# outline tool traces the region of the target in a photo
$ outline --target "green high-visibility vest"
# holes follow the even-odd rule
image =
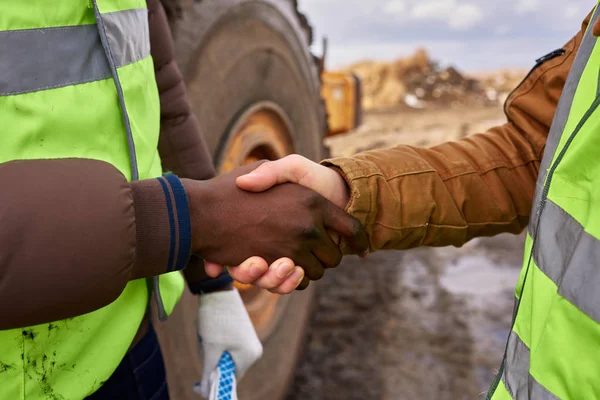
[[[600,16],[600,10],[597,6],[573,64],[554,118],[541,166],[524,255],[524,264],[517,287],[514,323],[507,343],[505,357],[497,378],[487,396],[494,400],[517,399],[600,399],[600,45],[591,28]]]
[[[150,47],[146,0],[28,0],[3,2],[0,9],[0,126],[3,132],[0,142],[0,163],[21,159],[62,158],[86,158],[106,161],[115,166],[130,180],[153,178],[163,174],[157,149],[160,120],[159,99]],[[111,375],[126,354],[147,309],[149,294],[145,280],[131,281],[116,301],[100,310],[74,318],[22,329],[0,331],[0,399],[81,399],[97,390]],[[171,312],[183,292],[183,278],[179,272],[160,276],[162,302],[167,313]],[[14,299],[23,303],[28,299]]]

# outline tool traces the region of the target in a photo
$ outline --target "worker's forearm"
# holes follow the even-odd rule
[[[509,122],[481,134],[428,149],[402,146],[393,149],[367,152],[352,157],[327,160],[322,163],[339,172],[349,184],[351,199],[347,209],[364,224],[370,238],[371,250],[386,249],[403,249],[424,245],[434,246],[461,245],[475,236],[487,236],[505,232],[520,232],[528,223],[541,157],[560,95],[588,22],[589,15],[579,33],[564,46],[564,54],[548,60],[537,67],[507,101],[506,110]]]
[[[459,246],[476,236],[488,236],[503,232],[520,232],[528,221],[540,159],[524,140],[514,143],[510,127],[503,127],[474,138],[456,143],[449,143],[430,149],[401,146],[393,149],[363,153],[351,159],[334,159],[324,164],[336,167],[348,181],[352,195],[348,211],[363,222],[369,235],[372,251],[383,249],[405,249],[421,246]],[[510,158],[510,154],[519,154],[518,158]]]
[[[173,177],[128,183],[123,175],[111,165],[100,161],[81,159],[17,161],[0,165],[0,251],[0,330],[58,320],[90,312],[109,304],[119,296],[129,281],[161,274],[184,267],[190,252],[190,231],[185,222],[190,217],[176,207],[186,200],[183,188],[177,193],[178,178]]]

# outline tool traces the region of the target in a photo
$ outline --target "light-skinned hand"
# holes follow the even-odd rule
[[[240,176],[236,180],[238,187],[244,190],[252,192],[262,192],[276,185],[286,183],[295,183],[312,190],[321,195],[343,210],[349,202],[349,189],[343,177],[332,169],[321,165],[299,155],[291,155],[275,161],[265,162],[250,173]]]

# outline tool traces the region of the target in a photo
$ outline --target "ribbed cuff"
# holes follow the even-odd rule
[[[222,288],[233,283],[233,279],[226,270],[216,278],[212,279],[208,279],[200,282],[188,282],[189,290],[194,294],[199,295],[203,293],[211,292]]]
[[[136,275],[143,277],[153,276],[183,269],[187,263],[191,252],[191,225],[187,197],[181,181],[175,175],[167,175],[156,179],[132,182],[131,186],[133,194],[136,222],[136,254],[135,267]]]

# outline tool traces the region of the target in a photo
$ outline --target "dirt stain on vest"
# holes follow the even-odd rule
[[[50,383],[48,378],[52,373],[56,366],[55,356],[56,354],[54,351],[53,356],[49,357],[46,353],[42,356],[41,363],[34,360],[31,363],[35,377],[45,398],[53,400],[64,400],[64,397],[62,395],[55,393],[54,389]]]
[[[37,381],[44,398],[52,400],[66,400],[63,396],[55,392],[50,381],[50,377],[55,369],[57,368],[57,352],[53,351],[52,353],[44,353],[41,358],[31,358],[28,354],[26,358],[27,369],[26,373],[30,380]],[[36,335],[31,328],[22,331],[22,335],[26,341],[34,342]],[[58,328],[57,324],[48,324],[47,329],[49,333]],[[0,363],[0,372],[2,372],[4,364]],[[23,353],[21,358],[24,358]]]
[[[0,373],[5,373],[3,372],[11,371],[16,369],[16,366],[12,364],[8,364],[1,361],[0,362]]]
[[[33,341],[35,337],[35,335],[33,332],[33,330],[24,330],[23,329],[22,334],[25,338],[25,339]]]

